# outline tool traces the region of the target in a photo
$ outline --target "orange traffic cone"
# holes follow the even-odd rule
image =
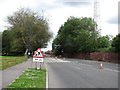
[[[101,62],[100,67],[100,69],[103,69],[103,66]]]

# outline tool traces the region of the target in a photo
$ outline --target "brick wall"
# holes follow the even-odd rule
[[[111,62],[118,63],[119,58],[118,60],[119,54],[117,53],[111,53],[97,52],[94,52],[90,53],[81,53],[73,54],[69,55],[71,54],[65,54],[64,52],[63,57],[77,58],[82,59],[88,59],[100,61]]]
[[[89,59],[90,55],[89,53],[81,53],[69,54],[65,53],[64,52],[63,57],[75,58],[84,59]]]
[[[90,53],[76,53],[78,54],[74,54],[75,59],[76,58],[83,59],[90,59]]]
[[[90,59],[95,60],[104,61],[109,62],[113,62],[117,63],[118,61],[118,54],[116,53],[110,53],[96,52],[92,52],[94,53],[90,53]]]

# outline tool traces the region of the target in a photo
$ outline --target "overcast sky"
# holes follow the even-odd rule
[[[20,8],[28,8],[35,11],[36,12],[41,12],[43,10],[45,11],[44,15],[49,19],[50,26],[50,30],[53,32],[54,36],[56,36],[60,26],[66,21],[68,17],[72,16],[79,17],[92,17],[93,19],[94,13],[94,0],[0,0],[0,31],[1,31],[5,30],[7,25],[8,25],[6,18],[6,17],[10,15],[14,12],[18,10]],[[118,33],[118,1],[120,0],[99,0],[100,14],[100,21],[101,31],[101,35],[111,35],[116,36]],[[50,44],[49,47],[50,48],[51,48]]]

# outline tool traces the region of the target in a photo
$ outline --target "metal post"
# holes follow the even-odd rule
[[[41,69],[41,61],[40,63],[40,71]]]
[[[31,43],[32,31],[32,27],[30,21],[29,22],[29,29],[28,29],[29,31],[28,36],[29,36],[28,41],[28,54],[29,52],[28,57],[29,58],[32,53],[31,52]]]
[[[34,63],[36,64],[35,67],[37,70],[37,62]]]

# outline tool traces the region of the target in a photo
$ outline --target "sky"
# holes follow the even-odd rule
[[[62,24],[67,21],[68,17],[73,16],[80,18],[81,17],[94,17],[94,0],[0,0],[0,13],[1,11],[0,18],[0,31],[2,31],[6,29],[8,25],[7,20],[7,16],[11,15],[20,8],[28,8],[36,12],[41,13],[41,11],[45,11],[44,12],[45,17],[49,19],[49,25],[50,29],[53,33],[53,39],[56,36],[59,29]],[[99,18],[100,24],[101,34],[102,36],[107,35],[111,35],[116,36],[118,33],[118,4],[119,0],[99,0],[99,9],[100,20]],[[52,41],[50,43],[49,41],[48,49],[51,49],[51,45]]]

